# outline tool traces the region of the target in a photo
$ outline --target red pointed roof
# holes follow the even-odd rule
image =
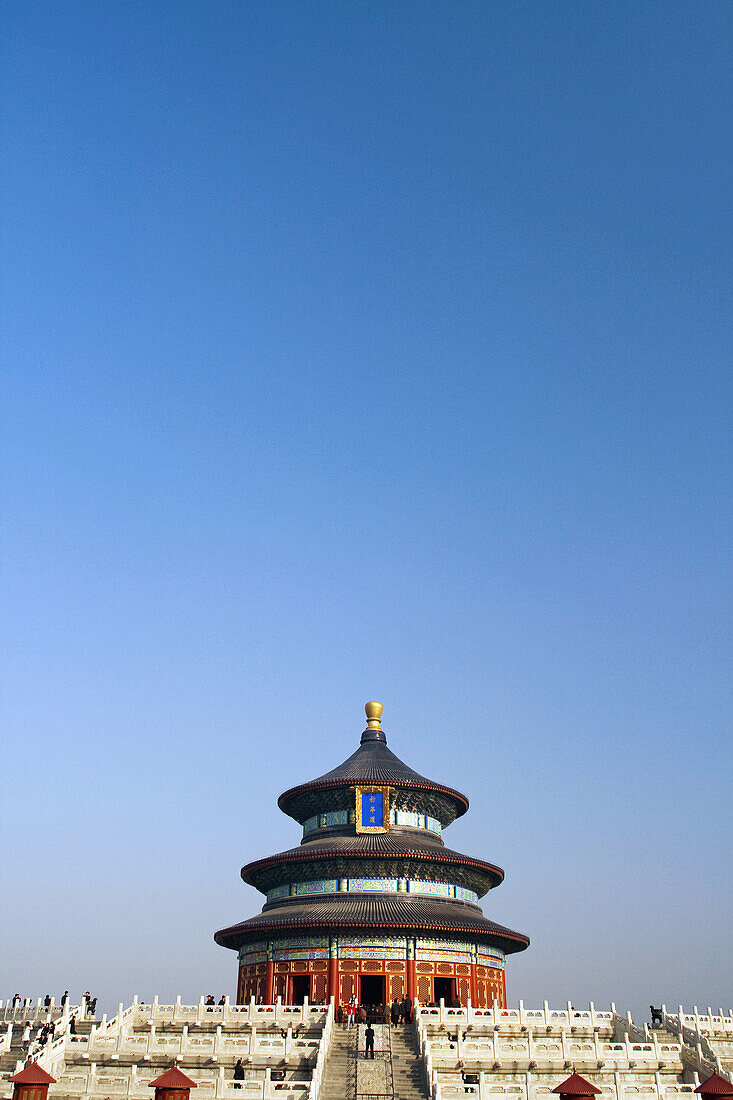
[[[9,1078],[11,1082],[19,1084],[38,1085],[56,1083],[56,1079],[54,1078],[35,1062],[31,1062],[29,1065]]]
[[[711,1095],[723,1097],[733,1097],[733,1084],[729,1081],[722,1077],[719,1073],[715,1072],[698,1086],[694,1091],[703,1095]]]
[[[176,1067],[172,1067],[153,1081],[149,1083],[149,1087],[184,1090],[197,1087],[197,1083],[187,1076],[180,1070]]]
[[[588,1081],[579,1074],[574,1072],[574,1073],[551,1091],[555,1093],[559,1093],[562,1096],[567,1096],[590,1097],[601,1092],[601,1090]]]

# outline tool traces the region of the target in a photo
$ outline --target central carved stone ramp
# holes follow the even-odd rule
[[[321,1089],[321,1100],[353,1100],[355,1089],[356,1052],[356,1040],[357,1030],[355,1026],[349,1030],[337,1024],[334,1028]]]
[[[391,1029],[392,1064],[394,1088],[394,1100],[429,1100],[424,1067],[418,1052],[415,1028],[411,1026],[406,1028],[399,1027]]]

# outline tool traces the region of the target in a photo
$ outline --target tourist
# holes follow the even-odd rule
[[[214,995],[210,994],[206,997],[205,1004],[207,1006],[215,1006],[215,1000]]]
[[[68,1029],[70,1035],[76,1035],[76,1016],[72,1015],[70,1019]]]
[[[366,1028],[365,1035],[365,1040],[366,1044],[365,1049],[365,1058],[371,1057],[374,1060],[374,1041],[375,1033],[370,1021]]]
[[[44,998],[43,1005],[47,1008],[51,1006],[51,998],[49,994],[47,993]]]
[[[225,1005],[226,999],[225,995],[222,995],[218,1003],[220,1007]]]
[[[68,1000],[69,991],[65,990],[63,995],[61,999],[61,1006],[62,1008],[67,1004]]]
[[[27,1054],[31,1041],[31,1027],[30,1023],[26,1023],[23,1033],[22,1038],[22,1046],[23,1052]]]
[[[234,1089],[240,1089],[242,1087],[240,1082],[245,1079],[245,1072],[241,1058],[236,1061],[233,1073],[234,1083]]]
[[[13,996],[12,1003],[12,1007],[15,1008],[21,1001],[21,997],[19,993],[17,993]]]
[[[92,1017],[95,1016],[96,1011],[96,1007],[98,998],[94,997],[91,1001],[88,1002],[88,1009],[89,1013]]]
[[[400,1011],[400,1004],[396,996],[391,1005],[390,1014],[392,1026],[395,1027],[399,1026],[401,1012]]]
[[[346,1011],[347,1013],[347,1030],[350,1029],[355,1022],[356,1010],[356,1003],[355,996],[352,994],[349,1000]]]

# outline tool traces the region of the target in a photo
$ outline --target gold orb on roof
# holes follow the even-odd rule
[[[383,705],[377,701],[370,701],[365,704],[365,711],[367,718],[367,724],[368,728],[377,729],[381,728],[380,723],[383,710]]]

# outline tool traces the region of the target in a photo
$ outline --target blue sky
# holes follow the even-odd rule
[[[107,1008],[123,998],[234,992],[235,957],[212,943],[213,930],[258,911],[262,899],[237,878],[241,863],[298,842],[298,828],[275,809],[280,790],[331,768],[357,746],[366,699],[381,698],[390,746],[414,768],[466,791],[472,810],[445,835],[450,845],[504,865],[507,881],[483,906],[490,917],[529,933],[533,947],[509,964],[509,998],[615,1002],[640,1013],[652,1001],[728,1005],[731,986],[730,636],[733,11],[727,4],[536,3],[19,3],[2,7],[2,499],[4,928],[1,995],[94,988]]]

